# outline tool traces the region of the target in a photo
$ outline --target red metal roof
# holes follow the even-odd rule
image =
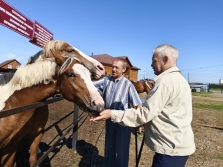
[[[107,54],[101,54],[97,55],[92,55],[91,57],[99,61],[100,63],[108,65],[112,65],[114,59],[117,58],[122,58],[126,60],[128,64],[128,68],[134,69],[137,70],[141,70],[141,69],[137,67],[132,65],[132,64],[127,56],[122,56],[114,57]]]
[[[21,62],[20,64],[16,59],[11,59],[13,60],[8,60],[0,64],[0,67],[2,67],[14,61],[18,62],[21,66]]]

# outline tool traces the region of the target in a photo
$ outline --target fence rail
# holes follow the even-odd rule
[[[45,105],[59,101],[65,99],[62,97],[55,97],[57,98],[53,98],[45,101],[39,102],[32,104],[28,105],[15,108],[6,110],[0,111],[0,118],[6,117],[11,115],[19,113],[25,111],[40,107]]]
[[[78,127],[78,123],[84,116],[87,117],[89,116],[87,115],[80,115],[78,118],[79,108],[75,103],[74,105],[74,118],[73,122],[63,135],[55,142],[53,144],[37,161],[32,167],[35,167],[39,165],[47,156],[58,144],[73,128],[72,143],[72,149],[75,150],[76,150],[77,135]],[[11,109],[5,110],[0,111],[0,118],[2,118],[15,114],[25,111],[33,109],[47,105],[53,103],[63,100],[64,99],[61,95],[61,97],[55,97],[51,99],[45,101],[39,102],[32,104],[15,108]]]

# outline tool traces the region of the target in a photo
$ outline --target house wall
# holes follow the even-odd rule
[[[128,79],[133,81],[137,81],[138,79],[138,70],[131,69],[130,72],[129,78]]]
[[[17,69],[17,66],[21,66],[20,65],[17,61],[13,61],[9,63],[1,67],[5,69],[10,69],[9,64],[11,65],[11,69]]]
[[[124,74],[126,78],[133,81],[137,81],[138,77],[138,71],[133,69],[129,69],[131,68],[127,69],[127,70]]]
[[[104,65],[104,67],[106,72],[106,76],[111,76],[112,74],[112,67],[108,65]]]

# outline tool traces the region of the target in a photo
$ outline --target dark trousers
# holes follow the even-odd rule
[[[189,156],[172,156],[156,153],[155,154],[153,158],[153,162],[152,167],[184,167]]]
[[[104,167],[128,167],[129,153],[130,140],[131,132],[131,128],[122,126],[117,123],[113,123],[109,118],[107,121],[106,119],[106,127],[105,146],[105,150]]]

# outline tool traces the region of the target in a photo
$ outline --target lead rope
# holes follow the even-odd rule
[[[136,163],[136,167],[137,167],[138,151],[138,143],[137,139],[138,135],[137,137],[137,131],[135,127],[135,155]]]
[[[138,153],[138,151],[137,144],[138,146],[137,141],[137,132],[134,133],[136,133],[135,136],[136,134],[135,139],[135,144],[136,142],[135,146],[136,144],[136,167],[138,167],[141,156],[142,151],[144,143],[145,138],[145,134],[143,135],[143,139],[140,147],[139,154]],[[152,88],[147,82],[146,80],[145,83],[151,91]],[[137,155],[138,154],[138,157]]]
[[[138,167],[141,156],[142,151],[144,143],[145,138],[145,134],[144,134],[142,142],[140,148],[139,153],[136,160],[136,167]]]

